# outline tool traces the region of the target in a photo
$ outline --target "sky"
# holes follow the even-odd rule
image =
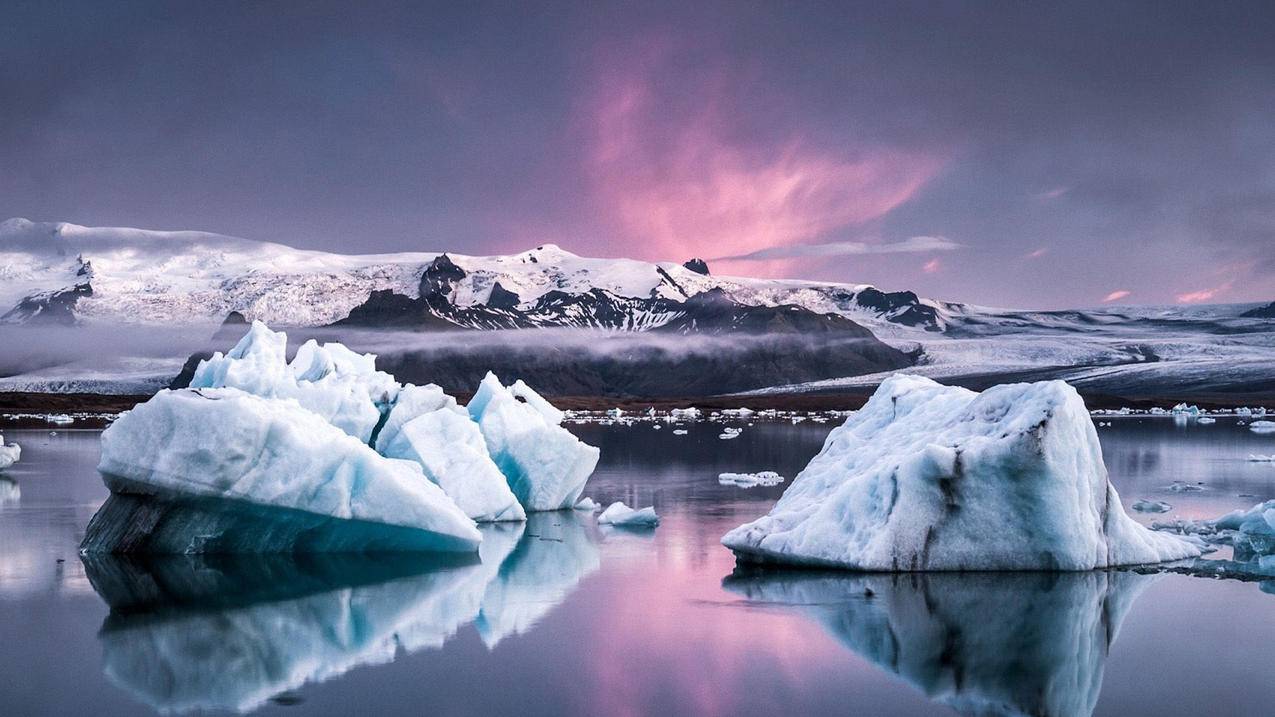
[[[0,217],[159,229],[195,229],[346,253],[416,250],[507,254],[551,241],[577,254],[663,260],[707,259],[714,273],[861,282],[952,300],[1022,308],[1259,301],[1275,298],[1275,3],[768,2],[518,3],[112,3],[9,0],[0,29]]]

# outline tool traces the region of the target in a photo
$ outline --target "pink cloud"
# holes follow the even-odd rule
[[[935,258],[923,264],[922,269],[923,272],[932,274],[940,270],[941,266],[939,259]]]
[[[1045,256],[1048,252],[1047,248],[1042,247],[1035,250],[1026,254],[1023,258],[1032,259],[1036,259]]]
[[[1106,295],[1102,300],[1103,303],[1108,303],[1121,300],[1131,295],[1131,291],[1122,289],[1113,291]]]
[[[657,82],[670,45],[657,43],[644,55],[628,56],[599,72],[595,89],[578,111],[586,174],[596,217],[625,244],[625,254],[650,259],[679,259],[692,256],[739,256],[774,247],[806,243],[837,231],[874,222],[911,198],[942,169],[946,159],[934,154],[870,144],[821,147],[792,122],[783,123],[788,131],[776,140],[752,135],[738,122],[730,76],[712,70],[678,74],[676,96],[668,96],[667,83]],[[762,274],[787,267],[792,259],[761,264]],[[752,273],[759,268],[755,262],[746,267]],[[773,106],[782,106],[782,98],[774,98]]]
[[[1224,293],[1230,289],[1233,282],[1228,281],[1218,286],[1178,294],[1175,298],[1180,303],[1200,303],[1212,300],[1219,295]]]
[[[1038,193],[1034,196],[1039,200],[1052,200],[1061,197],[1070,191],[1070,187],[1058,187]]]

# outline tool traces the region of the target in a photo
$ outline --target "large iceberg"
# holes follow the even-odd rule
[[[355,352],[340,344],[306,341],[289,364],[287,336],[256,321],[232,350],[199,362],[189,388],[165,391],[124,415],[103,434],[102,472],[113,495],[94,519],[82,548],[87,551],[228,552],[375,550],[475,550],[481,538],[473,522],[525,521],[527,511],[572,508],[598,459],[598,449],[583,444],[559,425],[564,415],[520,381],[507,388],[490,375],[467,409],[434,385],[403,385],[375,366],[375,356]]]
[[[162,553],[410,550],[475,551],[482,537],[474,524],[439,487],[426,479],[417,463],[385,458],[292,400],[270,400],[234,388],[165,390],[123,415],[103,434],[100,469],[113,495],[92,520],[82,547],[86,552],[155,552]]]
[[[515,496],[528,511],[547,511],[573,508],[599,459],[599,449],[583,443],[560,425],[564,415],[519,380],[506,388],[494,374],[488,373],[468,405],[469,414],[478,423],[490,455],[505,476]]]
[[[1061,381],[1004,385],[979,393],[913,376],[897,375],[885,380],[866,405],[829,435],[822,450],[798,476],[768,515],[732,530],[721,541],[743,560],[887,571],[978,570],[1079,570],[1159,562],[1199,556],[1201,547],[1180,537],[1150,531],[1128,516],[1108,479],[1096,431],[1082,400],[1072,387]]]
[[[21,453],[21,447],[17,444],[5,444],[3,436],[0,434],[0,471],[12,466],[20,459]]]
[[[426,477],[441,487],[469,517],[479,521],[524,520],[527,514],[511,490],[504,476],[489,455],[482,433],[464,409],[438,387],[432,384],[424,387],[408,386],[402,390],[377,438],[377,450],[385,456],[416,461],[423,469]]]

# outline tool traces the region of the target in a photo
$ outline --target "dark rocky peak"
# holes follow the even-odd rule
[[[35,325],[56,325],[73,326],[78,322],[74,310],[79,299],[93,295],[92,287],[87,280],[70,287],[31,295],[23,299],[12,309],[0,317],[0,323],[15,323]]]
[[[237,341],[243,336],[249,323],[244,315],[238,311],[231,311],[227,315],[213,336],[213,341],[221,343],[232,340]]]
[[[1265,306],[1256,308],[1242,313],[1240,317],[1249,318],[1275,318],[1275,301]]]
[[[684,263],[683,267],[691,271],[705,276],[710,275],[710,272],[707,263],[703,260],[699,258],[692,258]]]
[[[486,302],[486,306],[492,309],[507,310],[511,311],[517,309],[518,305],[521,301],[519,295],[502,287],[498,281],[493,284],[490,295]]]
[[[444,297],[451,293],[453,283],[462,279],[466,276],[466,272],[451,261],[448,255],[444,253],[435,258],[426,268],[422,275],[419,291],[421,298]]]

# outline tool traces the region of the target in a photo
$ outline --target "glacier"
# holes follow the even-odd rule
[[[597,448],[583,443],[560,425],[565,416],[520,380],[505,387],[494,374],[488,372],[467,407],[469,414],[478,424],[491,457],[504,475],[518,500],[527,511],[548,511],[572,508],[581,496],[585,483],[597,464],[600,454]]]
[[[1018,570],[1072,571],[1160,562],[1200,556],[1202,547],[1179,537],[1149,530],[1127,516],[1107,476],[1096,431],[1080,396],[1062,381],[1000,385],[979,393],[914,376],[898,375],[884,381],[868,402],[829,435],[820,453],[800,473],[768,515],[728,532],[721,541],[743,561],[834,567],[873,571]]]
[[[6,444],[2,435],[0,435],[0,471],[9,468],[20,460],[21,452],[21,448],[17,443]]]
[[[189,388],[163,391],[119,418],[103,435],[100,471],[113,494],[92,522],[81,548],[86,552],[155,552],[160,553],[409,550],[475,551],[481,539],[474,522],[523,521],[529,511],[571,509],[600,456],[559,425],[565,416],[520,380],[506,388],[492,375],[466,409],[435,385],[404,385],[376,367],[376,356],[354,352],[339,343],[304,342],[289,363],[287,335],[254,321],[234,348],[199,362]]]

